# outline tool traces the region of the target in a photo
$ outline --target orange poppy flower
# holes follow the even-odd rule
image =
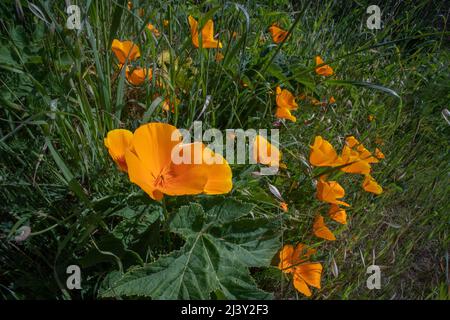
[[[129,148],[133,136],[133,132],[123,129],[116,129],[108,132],[107,136],[104,140],[104,144],[108,150],[111,157],[117,165],[121,171],[127,172],[127,165],[125,159],[125,151]]]
[[[355,148],[356,146],[356,150],[359,154],[359,158],[364,161],[368,163],[378,163],[379,161],[377,158],[373,157],[372,153],[365,148],[363,144],[358,141],[354,136],[350,136],[345,139],[347,145],[351,148]]]
[[[129,67],[126,67],[126,71],[125,74],[127,81],[133,85],[138,86],[144,83],[146,78],[150,81],[152,78],[152,70],[150,67],[149,69],[145,68],[137,67],[131,70],[130,69]]]
[[[214,39],[214,24],[212,20],[208,20],[205,24],[201,31],[202,41],[202,47],[207,49],[212,48],[222,48],[222,43],[219,41]],[[191,16],[188,17],[191,32],[192,40],[193,45],[197,48],[199,48],[199,43],[198,22]]]
[[[316,68],[315,71],[318,74],[324,76],[330,76],[334,74],[333,70],[330,66],[326,64]],[[318,66],[324,63],[324,62],[320,56],[316,56],[315,58],[316,66]]]
[[[311,286],[320,289],[321,287],[321,281],[322,265],[319,263],[305,263],[307,264],[302,264],[297,267],[293,277],[293,283],[295,288],[300,292],[309,298],[312,294],[308,286]]]
[[[347,221],[346,219],[347,217],[345,209],[340,208],[339,206],[335,204],[331,204],[331,205],[328,212],[329,217],[337,222],[345,225],[346,223],[347,225]]]
[[[173,114],[175,111],[175,105],[178,105],[180,102],[181,101],[177,98],[175,98],[175,103],[172,103],[169,98],[167,98],[163,101],[162,106],[162,108],[163,110],[168,112],[170,110]]]
[[[156,37],[159,37],[160,35],[160,33],[158,29],[150,23],[147,25],[147,29],[153,33]]]
[[[314,223],[313,224],[313,232],[315,236],[331,241],[337,240],[336,239],[334,235],[329,228],[325,225],[323,216],[319,214],[315,219]]]
[[[366,161],[360,159],[360,154],[356,151],[347,146],[344,146],[341,153],[341,158],[342,162],[341,165],[345,165],[344,167],[340,168],[340,170],[347,173],[364,174],[369,174],[371,169],[370,164]]]
[[[268,29],[272,37],[272,40],[276,43],[278,44],[284,41],[288,35],[288,31],[286,31],[282,29],[276,25],[273,25]]]
[[[317,192],[316,196],[318,200],[333,204],[341,205],[349,207],[350,205],[347,203],[337,199],[342,198],[345,196],[345,191],[339,183],[335,181],[325,181],[324,179],[320,178],[317,184]]]
[[[282,89],[278,86],[276,89],[276,103],[279,108],[285,108],[289,110],[297,110],[298,106],[298,104],[296,103],[294,95],[288,90],[286,89]]]
[[[383,191],[382,187],[378,184],[372,176],[368,175],[366,175],[362,185],[364,190],[367,192],[373,193],[377,195],[380,195]]]
[[[269,143],[266,138],[260,135],[257,135],[254,140],[253,145],[253,158],[256,163],[260,163],[266,165],[279,167],[279,163],[280,163],[282,155],[278,148]]]
[[[368,117],[368,121],[371,122],[375,119],[375,116],[373,115],[369,115]]]
[[[333,147],[328,141],[324,139],[320,136],[316,136],[313,145],[309,147],[311,148],[310,154],[309,161],[312,165],[320,167],[327,166],[335,167],[341,165],[342,161]]]
[[[303,244],[299,243],[295,248],[291,245],[284,245],[283,249],[281,250],[279,255],[280,261],[278,267],[281,270],[285,273],[291,273],[295,272],[295,268],[300,264],[307,261],[310,257],[312,255],[316,253],[316,250],[309,247]]]
[[[329,100],[329,104],[334,104],[336,101],[334,97],[332,95]]]
[[[163,19],[163,26],[166,27],[169,25],[169,20],[165,19],[164,21]]]
[[[276,87],[276,99],[277,109],[275,115],[278,118],[287,119],[296,122],[296,117],[291,114],[290,110],[297,110],[298,106],[295,100],[295,98],[290,91]]]
[[[232,187],[232,175],[230,167],[224,158],[207,148],[200,142],[185,144],[181,143],[182,135],[174,126],[162,123],[149,123],[138,128],[133,135],[131,146],[125,153],[125,157],[130,181],[138,185],[152,198],[156,200],[161,200],[164,194],[171,195],[191,195],[203,193],[208,194],[219,194],[228,193]],[[173,157],[179,156],[180,160]]]
[[[384,159],[385,157],[385,156],[379,148],[375,148],[375,157],[378,159]]]
[[[121,65],[125,64],[126,60],[133,61],[139,58],[140,56],[140,51],[138,46],[131,41],[126,40],[126,41],[121,42],[120,40],[114,39],[112,43],[112,47],[111,48],[115,55]]]
[[[280,207],[284,212],[288,212],[288,207],[287,203],[283,202],[280,203]]]
[[[296,117],[292,115],[289,109],[283,108],[277,108],[276,111],[275,116],[280,119],[285,119],[289,120],[293,122],[296,122]]]
[[[313,255],[317,250],[310,248],[303,244],[298,244],[295,249],[292,245],[285,245],[280,252],[280,262],[278,268],[285,273],[293,273],[293,283],[295,288],[304,295],[309,297],[312,294],[308,286],[316,287],[320,289],[320,285],[322,266],[320,263],[312,263],[308,261],[311,255]]]

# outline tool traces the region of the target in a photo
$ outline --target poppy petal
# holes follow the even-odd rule
[[[107,136],[104,140],[104,143],[107,148],[110,155],[115,162],[118,166],[121,171],[127,172],[127,164],[125,158],[125,153],[130,146],[132,140],[133,134],[131,131],[123,129],[116,129],[108,132]]]

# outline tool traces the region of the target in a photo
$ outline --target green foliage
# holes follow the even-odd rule
[[[299,298],[270,261],[282,244],[301,242],[320,247],[316,258],[324,265],[322,288],[314,297],[340,299],[447,298],[444,256],[449,246],[448,216],[449,126],[441,115],[450,98],[450,59],[448,39],[448,13],[445,1],[397,1],[382,5],[383,29],[371,31],[365,28],[366,8],[372,1],[248,1],[240,3],[217,1],[134,1],[132,11],[126,8],[126,1],[89,1],[80,5],[84,24],[82,30],[67,30],[64,1],[1,1],[0,5],[0,299],[72,299],[101,297],[140,296],[155,298],[271,298]],[[230,199],[218,206],[218,196],[166,197],[162,204],[151,200],[115,168],[104,147],[103,139],[109,130],[121,127],[133,130],[142,123],[161,120],[188,129],[197,118],[208,128],[271,128],[274,121],[274,89],[278,85],[325,102],[333,95],[337,104],[317,106],[299,99],[298,123],[281,123],[281,147],[286,168],[275,177],[254,177],[255,166],[233,166],[233,197],[249,204],[240,204]],[[371,150],[379,146],[387,158],[375,167],[374,176],[386,192],[377,198],[360,192],[361,177],[341,177],[351,206],[348,226],[329,225],[339,238],[335,243],[319,243],[310,230],[315,215],[326,210],[314,197],[313,172],[308,163],[309,146],[315,135],[321,135],[340,147],[346,135],[355,135]],[[139,44],[143,55],[137,63],[158,70],[164,90],[156,82],[157,76],[139,88],[127,84],[110,49],[112,38],[131,39]],[[193,49],[186,19],[192,13],[202,24],[209,16],[214,20],[216,33],[223,44],[224,61],[214,61],[216,51]],[[365,266],[373,263],[383,265],[383,291],[367,291]],[[77,263],[82,267],[83,291],[68,291],[65,286],[66,266]],[[281,47],[272,42],[266,28],[275,22],[293,33]],[[334,78],[325,80],[314,73],[315,55],[321,55],[336,71]],[[280,213],[279,203],[268,190],[268,183],[276,186],[290,207],[287,214]],[[181,100],[172,114],[162,110],[161,105],[164,97]],[[13,240],[21,226],[31,226],[31,235],[24,243]],[[145,27],[151,21],[163,34],[156,39]],[[203,110],[207,95],[212,102]],[[144,17],[139,14],[139,7],[145,8]],[[339,272],[330,272],[335,264]]]
[[[105,288],[99,293],[103,297],[134,296],[147,296],[156,299],[209,299],[212,294],[230,299],[266,299],[271,295],[258,289],[248,271],[248,267],[262,267],[268,265],[273,256],[279,247],[278,235],[274,230],[272,223],[266,219],[254,219],[248,216],[254,206],[229,199],[205,212],[200,205],[196,204],[181,207],[170,223],[170,230],[182,236],[185,242],[182,248],[167,255],[160,257],[157,261],[139,268],[134,268],[124,274],[116,272],[107,276],[104,284]]]

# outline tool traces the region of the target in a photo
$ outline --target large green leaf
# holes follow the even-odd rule
[[[154,299],[209,299],[212,292],[230,299],[267,299],[272,295],[257,288],[249,272],[248,267],[260,267],[267,266],[279,247],[278,235],[270,221],[260,218],[253,218],[249,215],[254,206],[228,199],[205,213],[201,206],[197,204],[181,207],[177,214],[170,224],[170,230],[185,238],[185,244],[181,249],[161,257],[156,261],[143,267],[134,268],[123,274],[115,273],[106,278],[99,295],[104,297],[125,296],[148,296]]]

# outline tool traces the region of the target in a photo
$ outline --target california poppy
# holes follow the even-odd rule
[[[126,69],[125,75],[128,82],[136,86],[140,85],[144,83],[147,76],[149,82],[152,78],[152,69],[137,67],[131,70],[128,66]]]
[[[343,224],[347,224],[346,217],[347,219],[347,217],[345,209],[340,208],[339,206],[335,204],[331,204],[328,213],[329,217],[339,223]]]
[[[328,103],[330,104],[334,104],[336,101],[334,97],[332,96],[331,96]]]
[[[112,43],[112,47],[111,48],[115,55],[121,65],[125,64],[126,60],[132,61],[138,59],[140,56],[140,51],[138,46],[131,41],[125,40],[127,41],[122,41],[115,39],[114,39]]]
[[[385,157],[385,156],[379,148],[375,148],[375,157],[378,159],[384,159]]]
[[[274,166],[278,167],[281,160],[282,155],[278,148],[268,142],[266,138],[258,134],[253,141],[253,158],[256,163],[260,163],[265,165]]]
[[[155,26],[150,23],[147,25],[147,29],[153,33],[156,37],[159,37],[160,36],[160,32],[159,31]]]
[[[378,184],[372,176],[368,175],[366,175],[364,180],[363,183],[363,189],[367,192],[373,193],[377,195],[380,195],[383,191],[382,187]]]
[[[359,154],[359,158],[364,161],[368,163],[378,163],[379,161],[377,158],[373,157],[372,153],[365,148],[363,144],[358,141],[354,136],[350,136],[345,139],[347,145],[351,148],[355,149]]]
[[[165,19],[163,21],[163,26],[166,27],[169,25],[169,20]]]
[[[333,147],[328,141],[324,139],[320,136],[316,136],[313,145],[309,148],[311,149],[310,154],[309,161],[312,165],[320,167],[325,166],[330,166],[332,167],[341,165],[342,161]]]
[[[309,247],[303,244],[299,243],[294,250],[294,246],[289,244],[284,246],[280,252],[279,257],[280,261],[278,267],[281,270],[285,273],[291,273],[295,272],[295,267],[300,264],[308,260],[310,256],[316,253],[316,250]]]
[[[343,166],[340,170],[347,173],[364,174],[369,174],[371,169],[369,162],[361,159],[361,156],[359,152],[345,145],[342,150],[340,158]]]
[[[104,144],[108,150],[111,157],[117,165],[121,171],[127,172],[127,165],[125,159],[125,151],[129,148],[133,136],[133,132],[123,129],[116,129],[108,132],[107,136],[104,140]]]
[[[315,287],[320,289],[320,285],[322,266],[320,263],[313,263],[308,261],[311,255],[315,253],[315,249],[310,248],[303,244],[298,244],[295,248],[291,245],[285,245],[280,252],[280,258],[279,269],[286,273],[293,273],[293,283],[295,288],[300,292],[306,296],[311,296],[312,294],[309,286]]]
[[[286,31],[274,24],[268,29],[272,37],[272,40],[276,43],[278,44],[284,41],[288,35],[288,31]]]
[[[319,214],[320,215],[317,215],[313,224],[313,232],[315,236],[331,241],[337,240],[336,239],[334,235],[329,228],[325,225],[323,216]]]
[[[317,191],[316,196],[318,200],[333,204],[341,205],[349,207],[350,206],[348,203],[338,200],[339,199],[345,197],[345,191],[339,183],[335,181],[326,181],[322,178],[320,178],[317,183]]]
[[[283,202],[280,203],[280,207],[284,212],[288,212],[288,207],[287,203]]]
[[[309,298],[312,294],[308,286],[311,286],[320,289],[321,287],[321,281],[322,265],[319,263],[307,263],[297,266],[293,278],[293,283],[295,288],[300,292]]]
[[[290,120],[296,123],[296,117],[292,115],[290,111],[298,109],[298,104],[297,104],[293,95],[290,91],[286,89],[282,89],[278,86],[276,89],[276,102],[277,108],[275,116],[278,118],[282,118]]]
[[[317,74],[324,76],[329,76],[333,75],[333,70],[330,66],[325,64],[326,65],[322,65],[323,64],[324,62],[320,56],[316,56],[315,58],[316,66],[317,66],[321,65],[322,66],[316,68],[315,70]]]
[[[289,109],[283,108],[277,108],[275,114],[276,117],[280,119],[287,119],[293,122],[296,122],[296,117],[292,115]]]
[[[138,128],[134,133],[129,147],[125,152],[125,159],[128,170],[130,181],[138,185],[152,198],[156,200],[161,200],[164,194],[171,195],[190,195],[203,193],[210,194],[219,194],[228,193],[232,186],[232,176],[230,167],[223,157],[209,149],[199,142],[187,144],[181,143],[181,133],[172,125],[161,123],[149,123]],[[200,163],[196,163],[196,158],[200,158]],[[176,159],[174,155],[178,155],[181,159]],[[188,159],[185,162],[179,160]]]
[[[298,104],[296,103],[294,95],[288,90],[286,89],[282,89],[278,86],[276,89],[276,103],[279,108],[285,108],[289,110],[297,110],[298,106]]]
[[[219,41],[214,39],[214,24],[211,19],[206,22],[201,31],[202,41],[202,47],[207,49],[212,48],[222,48],[222,43]],[[198,22],[191,16],[189,16],[188,19],[191,31],[192,41],[193,45],[197,48],[199,48],[199,43]]]

